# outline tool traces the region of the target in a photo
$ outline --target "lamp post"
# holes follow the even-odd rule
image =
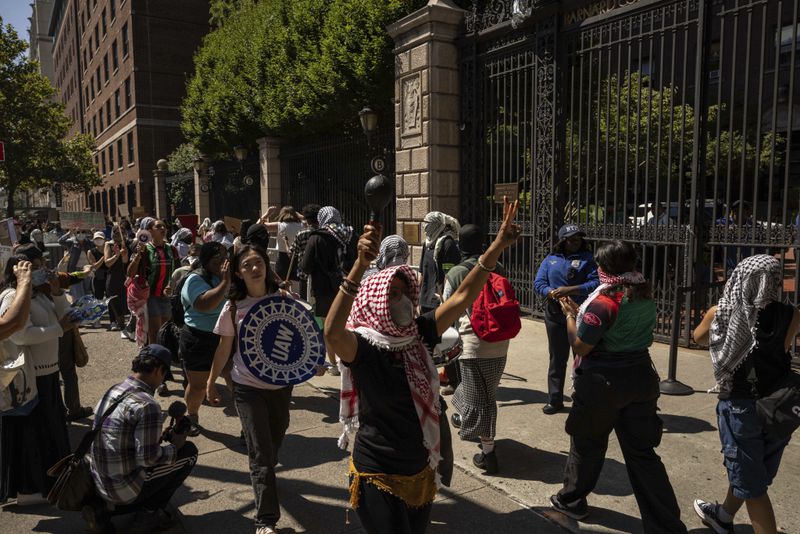
[[[359,113],[359,118],[363,131],[367,138],[370,148],[372,147],[374,136],[377,131],[378,125],[378,114],[368,106],[362,109]]]
[[[201,155],[193,161],[193,169],[197,172],[199,179],[200,185],[200,189],[203,193],[207,193],[210,190],[207,177],[208,163]]]

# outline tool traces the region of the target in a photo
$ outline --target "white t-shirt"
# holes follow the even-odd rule
[[[239,349],[237,332],[241,330],[242,321],[253,305],[268,297],[279,295],[281,293],[273,293],[260,297],[248,297],[236,302],[236,330],[234,330],[231,314],[231,300],[226,301],[220,314],[213,332],[221,336],[234,337],[235,351],[231,376],[233,381],[242,385],[255,388],[275,390],[286,387],[267,383],[257,378],[248,370],[243,361]]]
[[[298,233],[304,229],[305,229],[305,224],[298,222],[289,222],[291,223],[278,222],[277,241],[277,250],[280,252],[288,253]]]

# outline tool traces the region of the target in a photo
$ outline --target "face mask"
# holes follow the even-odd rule
[[[80,241],[85,239],[86,235],[82,233],[77,233],[76,235],[76,239]]]
[[[101,239],[96,239],[95,241],[94,239],[94,244],[98,247],[100,247],[104,245],[105,241]]]
[[[394,302],[390,303],[390,312],[393,322],[400,327],[407,327],[412,323],[414,315],[414,307],[412,301],[407,296],[403,295],[400,299]]]
[[[44,268],[39,269],[35,270],[31,273],[31,282],[33,287],[41,286],[47,283],[49,278],[49,274],[48,270]]]

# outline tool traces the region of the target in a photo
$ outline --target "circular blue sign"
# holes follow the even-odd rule
[[[253,376],[269,384],[284,386],[303,383],[315,375],[319,366],[324,364],[326,351],[322,332],[310,311],[299,302],[291,298],[280,296],[266,298],[253,305],[243,319],[239,333],[239,349],[244,365]]]

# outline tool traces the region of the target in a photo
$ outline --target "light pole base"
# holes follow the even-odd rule
[[[690,395],[694,393],[694,389],[674,379],[668,379],[660,381],[660,392],[665,395],[684,396]]]

